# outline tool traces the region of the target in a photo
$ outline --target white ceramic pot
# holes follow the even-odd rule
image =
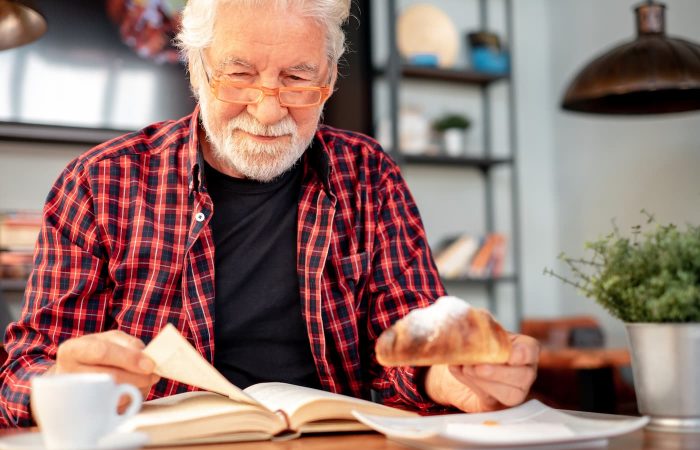
[[[465,137],[466,135],[465,130],[457,128],[451,128],[443,131],[443,137],[444,147],[447,154],[451,156],[459,156],[464,155],[465,151]]]

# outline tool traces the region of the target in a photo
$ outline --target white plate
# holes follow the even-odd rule
[[[129,433],[114,433],[101,439],[94,450],[136,450],[142,448],[148,441],[148,435],[138,432],[131,432]],[[13,434],[0,438],[0,450],[46,450],[40,431]]]
[[[353,415],[361,422],[393,439],[412,445],[446,448],[465,448],[476,447],[493,449],[497,448],[544,447],[565,444],[569,447],[584,443],[589,446],[605,444],[608,438],[635,431],[648,423],[649,417],[635,417],[606,415],[596,419],[580,417],[550,408],[535,399],[519,406],[498,412],[471,414],[460,414],[411,418],[393,418],[369,415],[353,411]]]

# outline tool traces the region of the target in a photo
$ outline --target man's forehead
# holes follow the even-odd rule
[[[213,66],[237,63],[244,66],[251,66],[260,69],[264,66],[272,66],[282,68],[297,66],[304,68],[315,66],[322,69],[327,63],[327,46],[326,29],[315,19],[301,13],[295,2],[284,3],[286,7],[267,8],[262,15],[259,7],[233,7],[237,2],[221,3],[214,26],[214,38],[208,51]]]
[[[217,69],[224,70],[228,67],[234,66],[255,69],[257,68],[255,62],[237,55],[230,54],[223,57],[222,60],[217,63]],[[321,65],[312,61],[304,60],[303,58],[296,62],[283,64],[281,68],[286,70],[318,73],[321,69]]]

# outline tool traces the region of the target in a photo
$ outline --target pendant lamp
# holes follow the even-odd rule
[[[43,35],[47,29],[47,23],[44,17],[36,8],[31,0],[0,0],[0,50],[8,49],[31,43]]]
[[[656,114],[700,110],[700,46],[692,42],[665,36],[665,6],[652,0],[636,7],[637,39],[614,48],[588,63],[573,80],[566,91],[561,106],[566,110],[598,114]]]

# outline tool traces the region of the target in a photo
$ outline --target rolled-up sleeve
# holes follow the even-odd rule
[[[379,334],[397,320],[413,309],[427,306],[445,293],[432,257],[418,209],[397,167],[391,163],[383,184],[382,204],[377,214],[377,221],[370,287],[370,308],[368,330],[372,349]],[[432,401],[424,392],[423,383],[426,370],[422,368],[406,367],[383,367],[379,365],[372,350],[372,388],[379,394],[383,404],[427,411],[444,408]]]
[[[4,344],[8,357],[0,372],[0,426],[7,427],[32,425],[29,403],[31,378],[44,372],[54,364],[57,348],[62,341],[75,336],[100,331],[104,326],[106,308],[108,303],[109,291],[95,220],[88,175],[77,159],[67,167],[52,187],[44,208],[43,221],[34,254],[33,267],[24,296],[24,302],[20,318],[7,327]]]

